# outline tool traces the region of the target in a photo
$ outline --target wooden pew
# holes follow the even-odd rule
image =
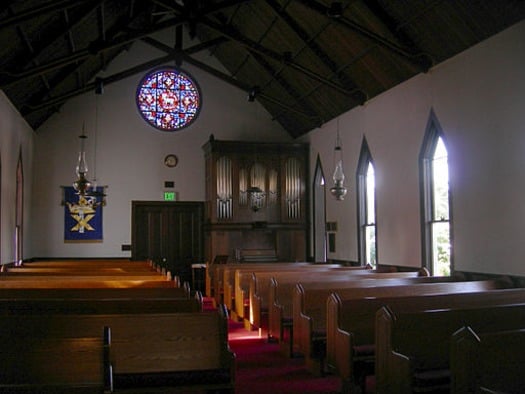
[[[191,298],[192,297],[189,287],[160,287],[156,288],[26,288],[22,289],[18,288],[0,288],[0,299],[38,299],[43,298],[66,299],[82,299],[86,298],[93,299],[142,299],[146,298],[155,299]],[[198,299],[202,298],[200,292],[196,292],[193,296]]]
[[[202,300],[197,299],[179,298],[146,298],[142,299],[136,298],[91,299],[89,298],[76,298],[62,299],[58,298],[8,299],[0,299],[0,315],[7,319],[16,314],[33,314],[37,315],[56,314],[124,314],[141,313],[145,314],[162,313],[197,312],[202,312]]]
[[[467,326],[460,329],[453,334],[450,359],[451,379],[451,393],[460,394],[484,392],[491,393],[517,393],[522,392],[525,386],[525,376],[523,372],[525,368],[525,329],[497,331],[480,333]]]
[[[44,260],[29,262],[23,262],[20,268],[54,268],[85,269],[96,269],[105,268],[103,269],[115,268],[128,271],[136,270],[151,271],[153,266],[152,261],[131,261],[127,259],[76,259],[72,260]]]
[[[521,302],[525,301],[525,289],[518,288],[514,289],[493,290],[480,292],[405,296],[378,297],[342,300],[337,293],[332,293],[328,299],[327,308],[327,366],[339,375],[342,381],[343,392],[352,392],[358,387],[364,389],[365,378],[367,374],[373,374],[375,359],[375,324],[376,312],[384,306],[389,305],[401,310],[408,311],[442,308],[473,307]]]
[[[405,393],[421,390],[430,391],[435,390],[450,391],[450,350],[452,334],[462,326],[467,325],[480,332],[514,329],[525,326],[525,304],[512,304],[473,308],[441,309],[412,312],[383,307],[376,314],[376,352],[375,375],[377,393]]]
[[[314,264],[302,262],[278,262],[276,263],[258,263],[230,264],[226,265],[222,271],[222,283],[223,301],[229,310],[237,314],[240,313],[239,319],[243,317],[242,298],[238,298],[237,295],[240,289],[248,296],[250,274],[255,271],[276,271],[286,269],[286,270],[290,269],[294,270],[300,267],[306,267],[315,266]],[[236,279],[237,273],[243,273],[246,272],[248,276],[242,280]],[[236,303],[235,299],[239,299],[240,304]]]
[[[107,326],[111,328],[111,361],[113,368],[113,384],[116,392],[132,392],[136,393],[157,392],[187,392],[197,390],[227,390],[233,393],[235,374],[235,358],[228,345],[227,312],[223,305],[218,307],[218,312],[171,313],[151,314],[70,315],[65,314],[47,315],[14,315],[8,321],[10,331],[24,337],[40,336],[44,335],[54,337],[63,336],[68,338],[83,337],[99,331],[100,327]]]
[[[358,267],[328,266],[318,265],[316,266],[291,269],[289,270],[284,268],[280,270],[270,271],[253,271],[249,274],[249,283],[248,287],[249,291],[248,301],[249,307],[249,314],[245,314],[249,319],[250,325],[255,329],[263,328],[263,317],[269,314],[269,303],[270,283],[272,278],[284,282],[292,282],[297,283],[299,280],[304,281],[314,278],[327,272],[335,278],[339,277],[338,272],[351,273],[360,273],[368,268],[365,267]],[[241,296],[245,295],[243,290]],[[267,321],[264,328],[268,326]]]
[[[164,279],[140,279],[136,277],[97,276],[87,277],[63,276],[59,277],[49,277],[44,280],[42,277],[35,277],[13,278],[0,275],[0,288],[20,288],[25,289],[38,288],[42,289],[57,288],[152,288],[159,287],[170,288],[179,286],[177,282]]]
[[[395,278],[416,277],[421,274],[417,272],[405,272],[379,273],[367,267],[356,267],[335,266],[331,265],[325,266],[320,264],[314,268],[300,268],[292,270],[266,271],[262,271],[242,272],[243,278],[249,277],[248,293],[247,293],[245,283],[238,287],[236,281],[236,301],[239,297],[243,297],[248,294],[248,299],[243,302],[245,309],[244,313],[241,317],[248,318],[252,329],[269,328],[270,300],[270,292],[276,292],[271,287],[271,279],[274,278],[276,282],[281,284],[288,283],[294,285],[299,282],[303,282],[320,281],[322,277],[331,282],[344,281],[354,278],[355,275],[366,275],[371,274],[370,278]],[[236,310],[240,307],[240,303],[236,302]],[[263,326],[263,320],[267,323]],[[262,319],[265,315],[267,319]]]
[[[42,331],[36,332],[30,336],[20,335],[18,328],[24,329],[17,320],[18,325],[13,329],[8,329],[9,322],[5,322],[0,333],[0,339],[2,343],[2,368],[0,368],[0,393],[18,394],[41,393],[69,394],[74,393],[108,393],[112,391],[112,370],[110,360],[109,330],[93,330],[93,336],[78,336],[73,338],[46,334],[42,337]],[[32,327],[39,328],[38,322],[32,322]]]
[[[20,267],[14,267],[4,268],[0,276],[0,280],[4,279],[13,280],[34,280],[41,276],[47,280],[51,280],[70,277],[89,280],[99,279],[104,280],[139,280],[144,281],[165,280],[174,282],[175,287],[181,287],[180,279],[178,276],[174,276],[168,271],[163,270],[159,271],[149,263],[143,262],[134,263],[126,262],[120,262],[120,267],[116,262],[112,261],[108,262],[103,260],[99,263],[80,261],[76,263],[70,261],[62,262],[29,263]],[[186,282],[181,285],[189,288],[189,283]],[[149,285],[145,286],[143,287],[153,287]]]
[[[292,314],[293,294],[295,286],[298,282],[298,277],[294,277],[290,279],[282,275],[273,277],[269,284],[268,301],[268,335],[270,339],[278,341],[281,345],[282,350],[290,356],[293,352],[293,318]],[[408,273],[404,272],[380,273],[369,270],[365,270],[365,274],[370,273],[371,275],[366,277],[362,276],[358,278],[359,280],[368,279],[395,279],[417,277],[414,275],[426,275],[426,272],[416,273],[417,272]],[[322,284],[327,282],[326,278],[321,281],[321,275],[313,275],[309,276],[303,275],[299,278],[302,284],[313,283],[310,286],[316,286],[314,283],[319,283],[317,287],[327,287]],[[334,278],[328,278],[334,284],[342,281],[347,282],[349,278],[337,271]],[[288,335],[287,341],[283,341],[283,336],[286,331]],[[351,274],[364,273],[360,271],[356,271]],[[418,277],[421,282],[422,277]],[[428,279],[433,281],[436,279]],[[253,310],[256,310],[256,305]]]
[[[235,357],[228,346],[227,312],[222,304],[218,312],[185,314],[166,316],[158,315],[145,319],[141,316],[127,317],[112,322],[113,332],[113,345],[115,357],[114,382],[116,391],[130,389],[135,390],[140,386],[153,387],[176,387],[177,391],[185,387],[193,389],[227,391],[233,393],[235,384]]]
[[[99,268],[95,269],[85,268],[67,268],[51,267],[47,268],[41,267],[37,268],[33,267],[29,268],[25,267],[13,267],[8,269],[0,275],[5,276],[13,277],[28,276],[72,276],[70,275],[86,276],[145,276],[149,275],[153,277],[160,277],[159,273],[155,271],[131,270],[126,270],[119,268]]]
[[[317,288],[309,288],[309,286],[296,285],[293,294],[293,348],[305,356],[307,366],[314,373],[324,373],[324,361],[326,354],[326,336],[327,300],[331,293],[336,292],[343,299],[351,299],[369,297],[376,297],[430,294],[460,293],[489,290],[506,287],[508,284],[496,280],[435,283],[410,283],[410,279],[398,279],[398,283],[393,283],[391,279],[378,279],[372,283],[364,281],[349,284],[345,286],[328,283],[325,287]]]

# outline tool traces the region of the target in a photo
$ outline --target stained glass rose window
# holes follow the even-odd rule
[[[201,107],[202,101],[199,87],[191,76],[187,73],[179,69],[164,67],[165,68],[156,69],[146,74],[141,80],[137,89],[136,100],[139,111],[144,119],[151,125],[156,128],[163,131],[176,131],[190,125],[198,116]]]

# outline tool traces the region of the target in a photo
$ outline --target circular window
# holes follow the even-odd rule
[[[140,82],[136,94],[136,100],[139,111],[144,119],[151,125],[156,128],[163,131],[176,131],[190,125],[197,117],[201,107],[202,101],[199,87],[190,75],[182,70],[170,67],[164,67],[152,71],[145,75]]]

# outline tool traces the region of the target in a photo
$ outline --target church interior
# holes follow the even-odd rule
[[[11,359],[36,357],[26,368],[38,372],[33,383],[14,366],[0,376],[0,392],[94,392],[170,392],[179,386],[205,392],[348,393],[469,392],[520,393],[525,382],[517,372],[525,360],[513,350],[525,344],[523,314],[525,278],[522,213],[525,221],[525,131],[525,2],[520,0],[482,1],[386,0],[8,0],[0,5],[0,303],[10,323],[2,334]],[[72,368],[62,376],[43,369],[43,359],[55,358],[48,349],[69,351],[82,345],[93,371]],[[140,357],[122,345],[139,332],[150,332],[153,338]],[[165,331],[178,318],[188,322],[175,324],[183,343],[173,344]],[[363,313],[361,323],[352,322],[351,307]],[[65,376],[87,376],[97,382],[81,383]],[[12,338],[31,338],[30,347]],[[78,335],[64,334],[70,323]],[[279,370],[296,377],[279,379]],[[273,365],[271,373],[254,365]],[[141,369],[130,360],[143,358]],[[476,368],[465,362],[476,356]],[[44,353],[24,355],[31,348]]]

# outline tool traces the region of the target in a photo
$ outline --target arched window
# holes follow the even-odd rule
[[[18,266],[22,263],[23,257],[23,209],[24,189],[23,185],[24,181],[23,168],[22,154],[20,151],[16,172],[16,198],[15,215],[16,219],[15,228],[15,262]]]
[[[448,154],[445,140],[441,129],[433,112],[431,112],[420,156],[420,170],[422,182],[421,190],[422,228],[422,244],[423,263],[433,275],[446,276],[450,275],[452,267],[451,244],[451,227]]]
[[[327,254],[326,223],[326,207],[325,196],[326,194],[325,179],[320,159],[318,155],[315,171],[313,187],[314,227],[313,225],[314,239],[314,256],[315,262],[326,262]]]
[[[363,139],[357,172],[358,222],[358,232],[359,260],[362,265],[370,264],[375,268],[377,264],[377,249],[376,226],[376,205],[375,182],[375,171],[371,154],[365,137]]]

